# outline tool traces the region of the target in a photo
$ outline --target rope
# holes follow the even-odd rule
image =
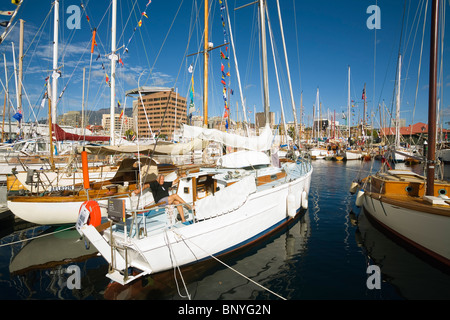
[[[32,240],[39,238],[43,238],[43,237],[55,234],[61,232],[69,230],[75,228],[75,226],[72,226],[70,227],[52,232],[47,234],[39,235],[35,237],[30,238],[22,240],[14,241],[9,243],[3,244],[0,245],[0,247],[4,247],[9,245],[13,245],[15,244],[24,242]]]
[[[205,253],[210,257],[227,267],[229,269],[233,271],[247,280],[278,297],[283,300],[287,300],[287,299],[276,293],[267,288],[253,280],[243,274],[225,263],[207,252],[195,244],[196,243],[190,242],[193,244],[199,249],[203,251]],[[176,236],[177,235],[179,237],[186,243],[185,239],[186,240],[190,240],[185,238],[180,234],[176,233],[175,230],[172,230]]]

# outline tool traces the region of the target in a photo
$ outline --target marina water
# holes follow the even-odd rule
[[[364,177],[371,171],[375,172],[380,166],[380,161],[368,162],[353,161],[343,162],[319,160],[313,162],[314,169],[309,198],[309,208],[291,226],[245,250],[223,258],[160,274],[146,277],[126,286],[111,284],[105,276],[108,271],[106,260],[96,254],[95,248],[82,240],[73,226],[52,227],[20,224],[11,219],[2,221],[0,227],[0,300],[30,300],[72,300],[87,299],[94,300],[115,299],[206,300],[359,300],[450,299],[450,274],[417,256],[406,247],[381,232],[366,219],[363,210],[354,206],[356,196],[348,193],[352,179]],[[422,173],[422,166],[416,166],[412,170]]]

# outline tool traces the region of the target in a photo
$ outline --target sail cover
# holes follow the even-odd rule
[[[69,133],[63,130],[59,125],[53,123],[52,128],[53,134],[56,140],[59,141],[69,140],[74,141],[109,141],[111,137],[105,136],[83,135],[81,135]]]
[[[218,216],[236,210],[245,204],[250,194],[255,192],[256,190],[255,178],[250,175],[235,183],[220,190],[213,195],[201,199],[196,202],[196,218],[200,220]]]
[[[231,147],[241,148],[254,151],[266,151],[271,149],[273,137],[270,127],[266,127],[262,129],[259,136],[255,136],[247,137],[236,134],[232,134],[215,129],[209,129],[193,126],[183,125],[183,137],[188,138],[198,138],[204,140],[215,141]]]

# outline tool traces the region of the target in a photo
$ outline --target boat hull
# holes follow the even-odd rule
[[[450,266],[450,237],[449,233],[450,227],[450,215],[432,213],[428,212],[424,209],[409,207],[401,207],[395,202],[390,203],[382,197],[374,197],[369,193],[365,193],[363,205],[366,213],[388,232],[402,239],[422,252],[448,266]]]
[[[187,226],[178,226],[162,228],[156,232],[140,239],[127,237],[113,231],[114,243],[118,245],[116,249],[120,256],[125,257],[125,252],[121,248],[126,247],[126,260],[131,266],[141,270],[143,274],[157,273],[194,263],[234,251],[250,245],[274,232],[296,218],[303,207],[307,202],[302,194],[309,194],[312,171],[311,167],[306,174],[295,180],[278,185],[261,188],[250,194],[245,202],[240,207],[222,215],[196,222]],[[107,259],[110,254],[112,248],[108,245],[104,247],[98,246],[99,251]],[[109,229],[104,231],[104,237],[107,243],[111,243],[111,234]],[[94,234],[91,238],[94,244],[99,242],[93,239],[99,236]],[[295,214],[292,216],[291,208],[295,208]],[[89,232],[84,234],[90,239]]]

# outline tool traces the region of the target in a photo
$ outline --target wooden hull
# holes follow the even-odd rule
[[[425,189],[425,181],[423,177],[408,171],[392,170],[385,174],[371,176],[367,182],[363,197],[363,205],[366,213],[387,231],[405,241],[422,252],[445,265],[450,267],[450,199],[437,196],[450,193],[450,184],[443,182],[435,182],[435,197],[424,197]]]

